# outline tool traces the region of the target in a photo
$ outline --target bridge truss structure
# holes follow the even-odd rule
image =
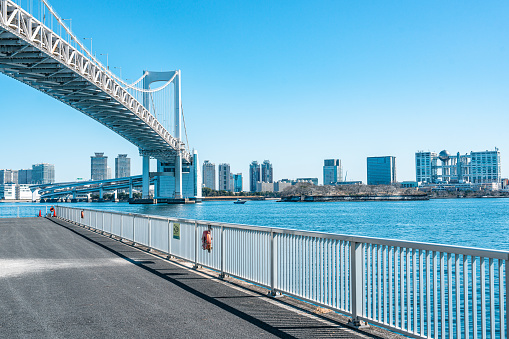
[[[168,72],[144,72],[142,77],[132,84],[127,83],[104,66],[77,38],[46,0],[36,0],[26,1],[28,10],[23,9],[18,3],[22,1],[0,0],[0,72],[32,87],[70,106],[104,125],[138,147],[143,160],[143,196],[148,199],[149,185],[149,157],[157,159],[159,168],[163,164],[173,169],[158,168],[158,172],[174,172],[175,183],[171,185],[171,193],[166,189],[166,194],[178,198],[182,198],[182,167],[192,166],[194,171],[198,171],[197,153],[192,154],[181,139],[182,106],[181,101],[180,70]],[[195,179],[193,191],[197,196],[201,196],[200,184]],[[150,85],[154,82],[165,82],[159,87],[151,90]],[[194,178],[198,179],[200,175],[195,173]]]

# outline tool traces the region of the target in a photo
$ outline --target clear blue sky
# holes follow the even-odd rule
[[[83,2],[52,0],[52,4],[62,18],[72,18],[72,29],[78,37],[92,37],[94,53],[108,53],[110,66],[122,67],[123,78],[137,79],[144,70],[182,70],[182,97],[190,145],[199,151],[200,160],[231,164],[231,171],[244,173],[244,188],[248,187],[248,166],[251,161],[268,159],[274,164],[274,178],[318,177],[322,181],[323,158],[340,158],[349,180],[366,180],[366,156],[396,155],[398,180],[415,180],[414,153],[419,150],[466,152],[500,148],[503,176],[509,176],[509,142],[507,120],[509,105],[509,2],[505,1],[422,1],[418,2],[364,1],[96,1]],[[133,175],[141,172],[141,161],[135,147],[102,125],[61,103],[5,76],[0,75],[1,125],[0,168],[25,169],[38,162],[55,163],[57,182],[90,177],[90,157],[95,152],[105,152],[113,169],[117,153],[128,153],[132,160]]]

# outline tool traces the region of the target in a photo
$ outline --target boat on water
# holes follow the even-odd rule
[[[238,199],[235,201],[234,200],[234,204],[245,204],[246,202],[246,200]]]

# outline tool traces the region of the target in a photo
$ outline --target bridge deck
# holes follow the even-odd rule
[[[64,222],[38,218],[0,219],[0,337],[10,338],[21,337],[170,337],[175,338],[204,337],[213,338],[236,337],[321,337],[362,338],[371,337],[344,327],[340,324],[284,306],[280,302],[248,290],[241,289],[209,277],[102,235]]]

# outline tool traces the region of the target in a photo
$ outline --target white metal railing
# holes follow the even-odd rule
[[[241,225],[84,209],[57,206],[57,217],[106,232],[218,271],[222,276],[226,274],[259,284],[270,289],[272,294],[280,292],[338,311],[351,317],[354,324],[364,321],[413,337],[444,338],[506,338],[508,326],[506,313],[508,301],[509,252],[415,242],[340,235],[275,228]],[[201,233],[211,228],[214,247],[210,253],[201,249]]]
[[[0,203],[0,218],[17,218],[34,217],[38,217],[40,211],[41,216],[46,216],[49,211],[49,207],[44,205],[40,206],[4,206]]]

